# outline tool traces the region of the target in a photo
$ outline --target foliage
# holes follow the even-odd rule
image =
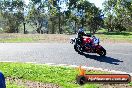
[[[24,2],[21,0],[7,1],[8,0],[5,1],[1,0],[0,3],[0,13],[3,18],[4,18],[5,22],[4,25],[5,23],[3,30],[4,28],[6,32],[12,33],[17,32],[18,34],[19,30],[19,25],[23,22],[24,18],[23,12],[24,10]]]
[[[47,14],[44,13],[46,13],[45,8],[47,5],[47,3],[46,2],[42,2],[42,0],[31,0],[28,6],[28,9],[30,9],[28,12],[26,19],[27,23],[30,23],[31,26],[35,25],[36,27],[36,29],[35,30],[39,33],[43,34],[45,30],[45,29],[47,26],[47,22],[48,18],[47,20]]]
[[[99,29],[99,27],[103,25],[103,19],[101,17],[101,10],[98,9],[95,5],[91,3],[86,0],[76,0],[68,4],[71,5],[69,8],[73,9],[73,7],[76,12],[74,12],[79,14],[81,15],[77,16],[74,15],[72,20],[76,20],[74,21],[77,22],[78,26],[86,27],[90,27],[90,31],[94,33]]]
[[[117,32],[125,31],[131,27],[132,23],[132,1],[130,0],[106,0],[104,3],[104,11],[107,17],[106,16],[105,23],[107,29],[108,27],[108,31],[119,31]]]
[[[76,33],[79,27],[81,26],[85,28],[86,26],[88,32],[89,30],[92,34],[93,33],[97,32],[101,27],[108,29],[108,32],[117,31],[115,32],[128,31],[132,31],[132,5],[132,1],[130,0],[107,0],[103,3],[104,7],[104,9],[102,10],[98,8],[92,3],[91,3],[87,0],[63,0],[65,1],[59,0],[30,0],[30,3],[27,5],[24,4],[26,3],[22,0],[0,0],[0,19],[1,23],[0,25],[5,31],[6,32],[16,33],[20,32],[21,27],[20,23],[24,25],[23,22],[32,26],[36,26],[34,30],[38,33],[42,33],[40,34],[46,33],[50,33],[52,34],[59,33],[61,34],[66,32],[67,28],[68,25],[70,27],[69,32]],[[67,9],[65,11],[63,6],[61,6],[61,3],[65,4]]]
[[[132,82],[131,83],[130,81],[129,86],[132,86]]]

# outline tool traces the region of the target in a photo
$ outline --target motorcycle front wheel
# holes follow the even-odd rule
[[[83,49],[78,45],[74,45],[74,50],[80,54],[83,54]]]
[[[77,50],[77,45],[74,45],[74,50],[77,52],[79,52],[78,48]]]
[[[100,49],[100,51],[99,49],[97,53],[101,56],[105,56],[106,54],[106,50],[103,48]]]

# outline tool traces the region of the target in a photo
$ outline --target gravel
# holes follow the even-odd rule
[[[10,82],[10,84],[14,84],[14,83],[18,85],[19,86],[24,86],[26,88],[62,88],[60,86],[50,83],[49,83],[35,82],[27,80],[23,80],[15,78],[8,78],[10,77],[6,78],[7,79],[5,80]]]

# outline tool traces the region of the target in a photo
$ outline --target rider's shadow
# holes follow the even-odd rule
[[[100,62],[103,62],[116,65],[119,65],[120,62],[124,62],[123,61],[110,57],[107,56],[103,57],[95,55],[83,54],[86,58],[88,58],[96,60]]]

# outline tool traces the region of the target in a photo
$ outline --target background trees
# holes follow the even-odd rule
[[[101,10],[98,8],[93,4],[86,0],[70,0],[69,5],[69,11],[70,15],[69,17],[73,22],[74,20],[75,26],[75,33],[76,31],[76,27],[77,29],[80,25],[81,26],[85,28],[86,26],[87,31],[89,30],[91,32],[95,33],[99,28],[100,27],[103,25],[103,20],[101,16]]]
[[[30,0],[30,2],[27,6],[24,1],[25,0],[0,0],[0,28],[4,30],[5,32],[14,33],[23,32],[23,23],[26,23],[26,31],[35,31],[42,34],[45,33],[53,33],[51,34],[58,33],[60,34],[65,33],[76,33],[78,29],[80,26],[84,27],[86,31],[91,31],[89,32],[93,33],[97,32],[100,28],[104,28],[108,30],[108,32],[115,31],[119,32],[124,31],[131,31],[132,29],[132,1],[130,0],[107,0],[103,3],[104,9],[102,10],[98,8],[92,3],[91,3],[87,0]]]
[[[1,17],[2,17],[4,21],[4,25],[3,30],[4,28],[6,32],[13,33],[18,33],[19,31],[19,27],[22,22],[23,22],[24,16],[24,2],[21,0],[9,1],[11,0],[3,0],[5,1],[1,0],[0,1],[0,11]]]
[[[45,9],[43,8],[45,8],[47,3],[45,2],[40,1],[42,0],[31,0],[28,7],[29,10],[27,16],[27,21],[30,25],[31,26],[35,25],[36,27],[33,29],[36,30],[37,33],[42,33],[43,35],[44,31],[45,29],[46,31],[45,27],[47,26],[46,21],[47,17],[45,13]]]
[[[132,28],[132,1],[130,0],[108,0],[104,2],[104,11],[106,15],[105,24],[108,29],[108,31],[120,31],[118,32],[129,30]]]

